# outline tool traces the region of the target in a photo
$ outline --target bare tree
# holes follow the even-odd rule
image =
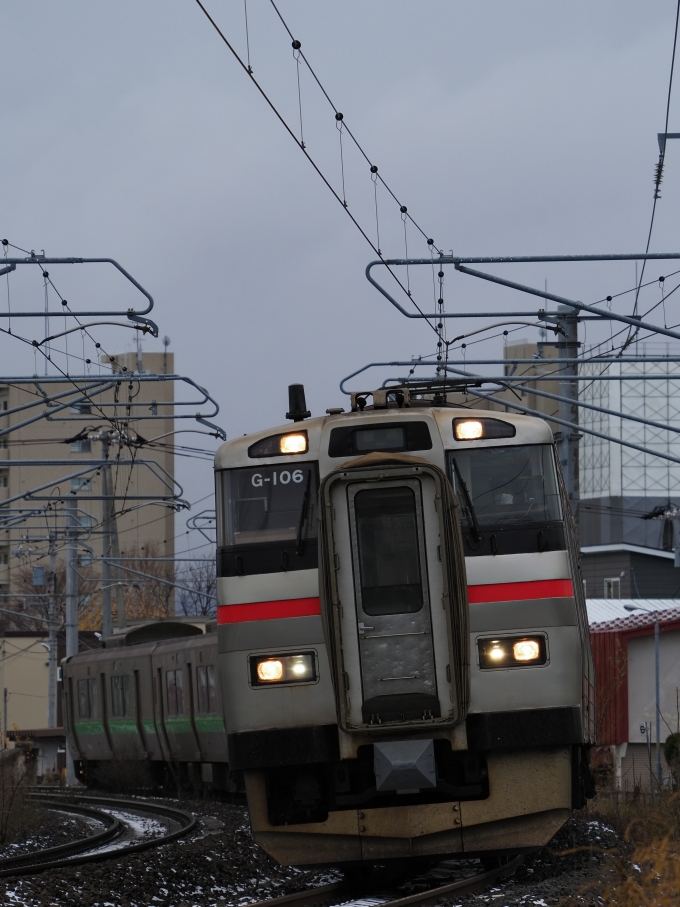
[[[55,583],[47,570],[44,574],[45,585],[36,586],[32,564],[25,564],[19,568],[15,588],[15,593],[10,606],[18,613],[15,623],[24,624],[23,616],[42,617],[46,628],[49,615],[50,594],[55,591],[57,626],[63,626],[65,622],[66,598],[66,569],[63,561],[57,561]],[[78,571],[77,599],[79,626],[81,630],[99,629],[101,609],[97,612],[97,596],[98,582],[91,568],[79,566]],[[35,624],[30,621],[31,629],[35,629]]]
[[[216,570],[214,558],[208,557],[199,559],[182,567],[177,576],[178,584],[187,588],[178,590],[178,613],[186,616],[197,617],[214,616],[216,612]]]
[[[121,556],[127,558],[121,564],[119,571],[119,581],[126,583],[125,590],[125,605],[127,619],[155,619],[172,617],[174,613],[174,584],[176,580],[173,562],[168,560],[156,559],[160,557],[155,546],[147,543],[145,547],[138,551],[134,550],[121,552]]]

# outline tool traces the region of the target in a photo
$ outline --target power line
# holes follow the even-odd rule
[[[430,321],[413,298],[411,292],[401,281],[390,265],[386,263],[381,251],[373,242],[350,210],[344,199],[339,195],[310,154],[302,139],[298,138],[281,113],[254,76],[252,68],[240,56],[200,0],[195,1],[212,26],[259,92],[284,128],[302,152],[330,192],[346,213],[373,251],[385,265],[393,278],[432,330],[437,334],[437,329]],[[336,121],[344,123],[344,116],[333,104],[306,59],[302,57],[323,93],[335,111]],[[370,160],[352,134],[346,130],[368,162]],[[300,41],[293,39],[294,49],[301,53]],[[291,38],[292,34],[275,6],[274,6]],[[400,211],[404,216],[408,213],[406,206],[400,204]],[[412,221],[420,232],[426,235],[416,223]],[[428,238],[428,245],[434,245],[434,241]],[[396,202],[396,197],[383,182]],[[376,164],[372,166],[377,174]]]

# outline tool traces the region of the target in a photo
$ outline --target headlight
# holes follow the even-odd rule
[[[547,653],[546,638],[542,636],[514,636],[478,640],[479,664],[482,669],[514,667],[545,664],[547,660]]]
[[[453,433],[456,440],[461,441],[467,441],[481,439],[492,439],[516,436],[516,429],[514,425],[499,419],[483,418],[477,419],[453,418]]]
[[[317,677],[315,654],[311,652],[297,654],[268,656],[249,656],[251,682],[252,686],[264,686],[274,684],[284,684],[307,683],[316,681]]]
[[[307,430],[268,436],[257,441],[248,447],[248,457],[253,458],[264,458],[307,453],[309,447]]]
[[[458,440],[472,440],[482,438],[483,434],[483,426],[481,422],[477,420],[461,420],[455,422],[455,435]]]
[[[307,451],[307,433],[297,433],[293,434],[281,435],[279,443],[279,449],[281,454],[288,454],[303,453]]]

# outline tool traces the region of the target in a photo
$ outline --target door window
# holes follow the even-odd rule
[[[197,681],[197,689],[198,711],[201,713],[212,713],[216,712],[216,697],[215,674],[214,665],[207,665],[196,667]]]
[[[132,716],[132,705],[130,675],[111,676],[111,693],[112,717],[128,717]]]
[[[416,496],[411,488],[404,486],[360,490],[355,496],[354,501],[360,574],[362,610],[369,615],[380,615],[418,612],[423,606],[423,598],[416,511]]]
[[[166,672],[167,707],[168,715],[173,716],[184,714],[183,686],[182,669],[174,669]]]
[[[78,711],[80,719],[100,718],[99,701],[99,689],[96,678],[78,680]]]

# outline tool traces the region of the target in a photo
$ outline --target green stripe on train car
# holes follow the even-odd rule
[[[136,722],[134,719],[109,719],[109,727],[112,734],[137,734],[138,730]]]
[[[213,733],[225,733],[226,731],[225,725],[223,719],[218,716],[196,716],[195,721],[197,731],[204,733],[212,732]]]
[[[155,723],[153,719],[142,719],[142,725],[143,731],[147,734],[157,734]]]
[[[75,722],[75,730],[78,735],[86,736],[89,735],[103,735],[104,731],[103,722],[99,720],[92,720],[90,721],[81,721]]]
[[[185,733],[189,734],[192,733],[192,728],[189,719],[180,717],[174,717],[172,718],[165,718],[165,724],[167,731],[175,733]]]

